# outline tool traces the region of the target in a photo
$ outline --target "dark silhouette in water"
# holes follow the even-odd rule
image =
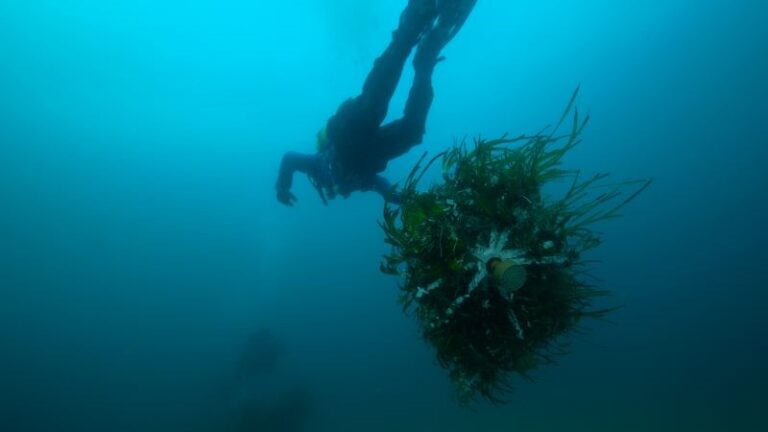
[[[250,400],[246,401],[242,404],[236,425],[236,432],[294,432],[305,430],[310,419],[313,409],[312,398],[304,388],[296,387],[281,393],[277,399],[269,402]]]
[[[389,201],[397,203],[398,198],[388,180],[379,175],[386,167],[389,161],[406,153],[411,147],[420,143],[424,134],[427,115],[433,99],[432,76],[435,65],[441,60],[440,51],[459,32],[477,0],[409,0],[389,45],[377,59],[364,84],[361,94],[344,102],[328,121],[326,127],[318,133],[318,151],[314,154],[286,153],[283,157],[276,185],[277,200],[291,207],[297,199],[290,191],[294,172],[298,171],[307,175],[325,203],[339,194],[346,198],[354,191],[376,191]],[[418,44],[413,63],[415,74],[402,118],[382,126],[389,103],[400,79],[406,60]]]
[[[249,377],[262,375],[270,373],[274,371],[283,352],[283,347],[281,343],[272,333],[265,329],[262,329],[250,335],[240,358],[238,367],[241,376]]]
[[[283,342],[267,329],[263,328],[251,334],[245,343],[236,364],[234,379],[228,391],[227,399],[230,407],[225,430],[237,432],[297,432],[305,429],[313,411],[313,400],[310,393],[302,383],[296,380],[291,371],[281,366],[285,350]]]

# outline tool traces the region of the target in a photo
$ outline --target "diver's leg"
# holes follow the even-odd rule
[[[432,75],[433,66],[417,71],[406,104],[403,117],[385,125],[380,128],[378,142],[382,147],[381,151],[388,161],[396,158],[407,152],[410,148],[422,142],[428,113],[434,98],[434,92],[432,84]]]
[[[463,26],[476,3],[476,0],[441,0],[439,7],[439,13],[435,26],[428,31],[420,41],[418,48],[414,57],[414,67],[418,73],[419,69],[424,69],[434,65],[438,59],[441,51],[456,35]]]
[[[477,0],[439,0],[438,4],[439,12],[439,17],[435,29],[444,34],[440,36],[443,46],[449,42],[460,31],[477,2]]]
[[[427,118],[434,96],[434,92],[432,84],[432,74],[437,63],[441,61],[440,52],[462,27],[477,0],[441,0],[440,5],[440,14],[437,23],[422,39],[417,49],[413,62],[415,74],[414,79],[404,111],[404,115],[401,119],[383,126],[380,131],[380,145],[386,146],[382,153],[387,155],[388,161],[405,153],[413,146],[422,142]]]
[[[432,77],[435,66],[441,61],[440,52],[450,38],[449,29],[445,26],[442,30],[435,28],[430,31],[419,45],[413,60],[414,72],[413,81],[405,107],[403,117],[380,128],[378,144],[386,147],[381,152],[386,155],[388,160],[398,157],[406,152],[413,146],[422,142],[428,115],[434,96]]]
[[[329,126],[340,124],[351,126],[358,131],[372,131],[379,126],[386,116],[389,102],[396,89],[406,61],[412,50],[417,44],[422,34],[431,27],[433,22],[437,15],[436,0],[410,0],[401,15],[398,28],[392,33],[392,38],[389,44],[382,54],[376,60],[365,81],[360,95],[344,103],[331,120]],[[334,128],[329,127],[330,134]]]
[[[371,122],[378,126],[384,120],[391,98],[395,91],[402,74],[406,60],[424,32],[431,27],[436,16],[435,1],[427,1],[411,0],[401,16],[398,29],[393,32],[391,42],[382,54],[375,60],[374,65],[366,79],[360,98],[371,117]]]

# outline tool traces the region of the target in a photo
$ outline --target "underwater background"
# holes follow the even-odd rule
[[[447,49],[433,79],[436,93],[424,143],[390,165],[385,174],[395,182],[403,179],[424,150],[435,154],[463,137],[532,133],[557,120],[575,87],[582,85],[578,105],[593,116],[582,142],[566,159],[566,166],[590,173],[609,171],[618,179],[653,177],[654,183],[615,220],[597,226],[606,241],[593,255],[599,286],[614,291],[605,305],[622,305],[609,322],[587,322],[587,332],[571,339],[572,353],[534,373],[534,382],[519,380],[506,405],[458,406],[447,378],[409,316],[397,305],[398,279],[379,273],[380,256],[388,252],[379,226],[383,202],[376,194],[357,194],[324,206],[304,176],[295,179],[296,208],[278,204],[273,186],[284,151],[313,151],[315,133],[343,100],[357,94],[373,60],[388,41],[406,0],[248,0],[190,1],[0,0],[0,431],[558,431],[765,430],[768,351],[766,214],[768,194],[768,2],[758,0],[540,1],[480,0],[465,27]],[[399,117],[411,78],[410,63],[390,108],[390,118]],[[256,367],[266,371],[254,377],[242,372],[250,342],[256,341]],[[291,418],[268,426],[263,418]]]

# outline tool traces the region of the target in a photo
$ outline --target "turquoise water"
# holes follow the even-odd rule
[[[237,431],[237,419],[245,406],[270,406],[290,389],[301,389],[308,403],[287,408],[298,419],[306,431],[537,431],[764,430],[768,355],[765,270],[768,263],[765,222],[768,177],[766,117],[768,110],[768,4],[755,0],[582,1],[544,0],[536,2],[480,0],[466,27],[444,52],[447,58],[434,73],[436,95],[423,144],[389,166],[386,176],[400,181],[424,150],[435,154],[458,137],[530,132],[556,120],[576,85],[581,84],[580,107],[594,117],[583,142],[566,160],[587,172],[611,171],[621,178],[653,177],[656,183],[627,209],[625,218],[598,226],[605,236],[594,271],[624,309],[572,340],[572,354],[535,374],[535,382],[520,381],[506,406],[457,407],[446,377],[419,336],[415,323],[397,306],[397,280],[378,273],[379,257],[388,251],[377,225],[383,203],[374,194],[357,194],[324,207],[304,177],[295,182],[296,208],[279,206],[272,189],[283,151],[312,151],[315,133],[344,99],[357,93],[374,58],[387,42],[405,0],[127,1],[0,0],[0,431]],[[283,346],[276,369],[256,378],[240,378],[236,367],[249,335],[265,327]],[[392,118],[399,115],[411,75],[408,69],[392,104]]]

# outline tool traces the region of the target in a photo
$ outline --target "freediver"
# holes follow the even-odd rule
[[[410,0],[401,15],[398,28],[393,32],[391,41],[383,53],[376,59],[359,96],[346,100],[318,134],[316,154],[289,152],[283,156],[276,184],[277,200],[290,207],[298,200],[291,191],[293,175],[296,171],[306,174],[325,204],[339,194],[345,198],[355,191],[376,191],[388,202],[398,203],[398,195],[388,180],[381,175],[390,160],[397,158],[422,141],[428,112],[433,100],[432,74],[437,63],[443,60],[439,53],[462,27],[477,0]],[[389,104],[402,74],[405,63],[415,46],[416,52],[413,59],[414,77],[402,118],[383,125]]]

